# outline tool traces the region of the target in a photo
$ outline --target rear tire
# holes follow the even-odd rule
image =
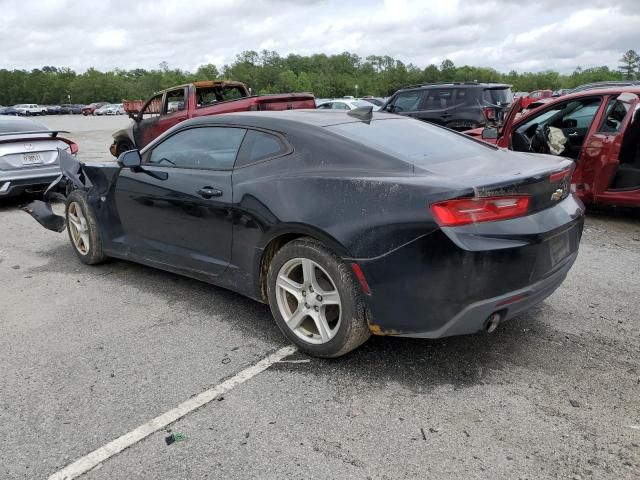
[[[365,342],[370,336],[367,320],[367,310],[361,295],[359,286],[348,266],[332,251],[316,240],[309,238],[302,238],[288,243],[276,253],[269,267],[267,275],[267,294],[271,310],[278,326],[287,338],[303,351],[317,357],[332,358],[341,356],[353,350]]]
[[[66,203],[66,219],[68,235],[74,250],[79,259],[84,263],[90,265],[98,264],[103,262],[107,259],[102,250],[102,241],[95,214],[93,210],[87,201],[85,192],[78,190],[74,190],[68,195]]]

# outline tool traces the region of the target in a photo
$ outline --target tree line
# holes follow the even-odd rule
[[[47,66],[29,71],[0,69],[0,106],[21,103],[58,104],[65,103],[87,103],[99,101],[119,102],[125,99],[143,99],[162,89],[194,81],[223,78],[245,82],[255,94],[302,91],[313,92],[316,97],[323,98],[340,97],[345,95],[366,96],[387,96],[404,86],[423,83],[459,81],[502,82],[513,85],[513,91],[529,91],[540,89],[572,88],[589,82],[640,78],[640,57],[633,49],[626,52],[620,60],[621,64],[617,70],[605,66],[583,69],[578,67],[570,74],[561,74],[553,70],[520,73],[513,71],[502,73],[492,68],[469,66],[457,66],[450,60],[445,60],[439,65],[432,64],[423,68],[388,56],[368,56],[364,58],[349,52],[334,55],[318,54],[307,56],[292,54],[283,57],[274,51],[245,51],[237,55],[232,63],[219,68],[212,64],[202,65],[194,72],[171,68],[164,61],[155,69],[142,69],[102,71],[92,68],[80,74],[68,68]]]

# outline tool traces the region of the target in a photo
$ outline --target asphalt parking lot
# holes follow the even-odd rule
[[[94,467],[84,478],[362,478],[627,479],[640,477],[640,213],[599,210],[588,215],[579,258],[562,287],[539,307],[501,326],[495,333],[431,341],[375,337],[351,355],[335,360],[319,360],[294,352],[202,406]],[[268,308],[229,291],[121,260],[90,268],[77,261],[65,235],[45,230],[18,208],[22,200],[0,201],[0,398],[0,478],[45,478],[206,390],[213,389],[288,345],[272,320]],[[128,123],[126,117],[42,117],[49,126],[71,131],[85,161],[109,160],[110,132]],[[167,446],[165,437],[180,433],[184,439]]]

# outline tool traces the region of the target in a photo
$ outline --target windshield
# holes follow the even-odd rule
[[[469,157],[484,154],[487,148],[495,148],[486,144],[475,141],[467,137],[427,123],[410,119],[386,119],[367,122],[353,122],[325,127],[334,132],[356,142],[369,146],[418,166],[427,167],[433,164],[442,162],[443,158],[462,157]]]
[[[505,104],[510,104],[513,100],[513,96],[512,92],[510,88],[502,88],[498,89],[488,89],[484,90],[484,100],[489,103],[496,105]]]

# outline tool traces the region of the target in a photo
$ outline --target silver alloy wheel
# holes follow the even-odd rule
[[[324,344],[331,340],[336,334],[340,326],[342,312],[340,295],[334,282],[326,271],[314,261],[306,258],[295,258],[286,262],[279,271],[276,282],[276,298],[279,311],[287,325],[299,338],[308,343],[315,344]]]
[[[70,231],[73,243],[78,252],[83,255],[87,255],[90,248],[88,224],[80,206],[77,202],[71,202],[68,207],[68,218]]]

